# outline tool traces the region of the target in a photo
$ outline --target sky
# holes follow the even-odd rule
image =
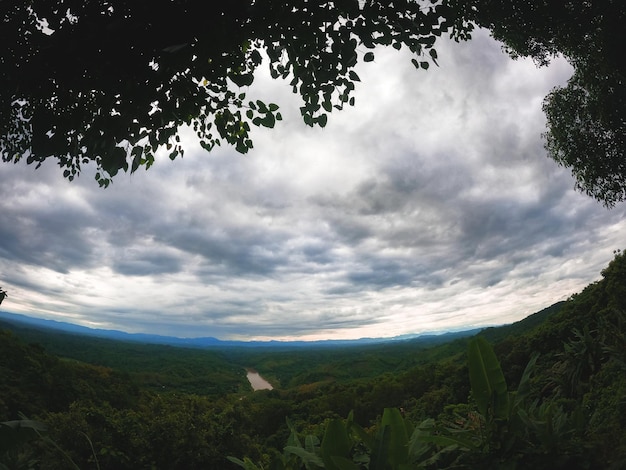
[[[254,150],[244,156],[225,145],[210,154],[201,149],[189,130],[181,130],[187,153],[173,163],[163,154],[149,171],[118,175],[109,189],[99,189],[90,167],[74,182],[66,181],[53,160],[36,170],[24,163],[0,165],[0,286],[9,293],[2,310],[98,328],[176,336],[247,340],[287,340],[350,339],[452,331],[514,322],[568,297],[600,278],[600,272],[622,246],[626,228],[624,204],[610,210],[575,190],[571,173],[546,157],[541,135],[546,126],[541,107],[545,94],[571,77],[572,70],[564,59],[555,59],[549,67],[538,68],[529,60],[511,60],[487,34],[479,30],[471,41],[459,44],[444,40],[437,46],[440,67],[417,71],[407,51],[377,50],[375,62],[359,65],[355,107],[333,113],[325,129],[306,127],[299,115],[299,102],[287,83],[259,72],[247,96],[279,104],[284,120],[274,129],[253,129]]]

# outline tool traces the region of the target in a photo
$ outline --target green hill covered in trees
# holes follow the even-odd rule
[[[626,447],[626,256],[618,252],[599,280],[571,298],[510,326],[486,329],[478,335],[430,347],[410,341],[347,348],[289,351],[205,350],[134,344],[68,336],[49,337],[45,346],[34,343],[25,330],[0,332],[0,464],[7,468],[66,469],[204,469],[249,468],[282,469],[319,468],[336,469],[547,468],[625,468]],[[246,380],[244,367],[254,367],[277,387],[272,391],[251,392]]]

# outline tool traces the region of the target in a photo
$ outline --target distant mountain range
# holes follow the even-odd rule
[[[459,338],[472,336],[484,329],[482,328],[453,332],[437,333],[430,333],[418,335],[406,335],[390,338],[364,338],[353,340],[286,341],[242,341],[222,340],[212,337],[186,338],[138,333],[127,333],[122,331],[90,328],[69,323],[37,318],[24,315],[0,311],[0,328],[5,327],[9,329],[20,328],[27,328],[39,330],[54,330],[58,332],[123,341],[184,347],[217,349],[227,347],[280,348],[321,347],[330,347],[373,344],[392,342],[417,341],[431,345],[443,343]]]

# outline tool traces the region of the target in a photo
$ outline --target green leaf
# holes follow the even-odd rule
[[[516,403],[523,401],[528,395],[530,391],[530,377],[534,369],[536,363],[540,353],[535,353],[531,358],[526,367],[520,380],[516,396]]]
[[[253,82],[254,81],[254,77],[253,73],[249,73],[245,74],[231,74],[229,75],[229,79],[236,85],[240,87],[246,86],[250,86]]]
[[[126,161],[126,152],[123,148],[119,147],[114,147],[111,153],[104,155],[101,162],[101,166],[103,170],[107,172],[111,176],[115,176],[120,169],[126,169],[128,165]]]
[[[298,434],[295,428],[295,427],[291,421],[287,416],[286,418],[286,423],[288,427],[290,430],[290,435],[287,442],[287,446],[295,446],[302,447],[302,446],[298,437]]]
[[[464,448],[470,450],[475,450],[476,448],[473,442],[469,439],[464,439],[459,435],[430,435],[426,436],[422,436],[418,439],[422,442],[432,443],[437,445],[441,447],[457,447]]]
[[[430,48],[429,53],[431,57],[431,58],[435,64],[436,65],[438,66],[437,57],[438,59],[437,53],[435,49],[431,49]]]
[[[375,446],[375,442],[373,438],[359,425],[352,420],[350,415],[348,421],[347,427],[350,433],[354,435],[364,443],[367,448],[371,450]]]
[[[275,119],[274,115],[270,113],[271,114],[267,114],[261,121],[261,124],[265,127],[269,128],[273,128],[275,124]]]
[[[254,464],[250,459],[246,457],[243,461],[235,457],[227,456],[227,459],[231,462],[241,467],[245,470],[262,470],[262,469]]]
[[[354,81],[360,81],[360,78],[357,73],[352,70],[350,70],[348,76],[349,74],[349,78]]]
[[[260,100],[257,100],[256,103],[258,107],[260,113],[265,113],[269,112],[269,110],[266,104]]]
[[[472,395],[477,404],[480,413],[487,417],[490,410],[496,418],[507,418],[509,409],[509,396],[505,379],[500,365],[490,344],[483,337],[477,337],[469,341],[468,349],[469,371]]]
[[[304,448],[309,452],[310,452],[314,453],[316,449],[319,445],[320,444],[319,440],[316,436],[312,435],[307,435],[305,438],[305,444]]]
[[[341,419],[336,419],[329,421],[320,447],[323,460],[327,470],[335,470],[339,468],[332,462],[332,457],[344,457],[348,456],[352,445],[346,426]]]
[[[254,63],[259,64],[262,62],[262,57],[260,53],[257,49],[256,49],[252,51],[251,55],[251,59]]]
[[[322,468],[324,468],[324,462],[319,456],[307,451],[301,447],[293,446],[286,446],[283,450],[287,453],[293,454],[299,457],[303,462],[308,469],[312,465]]]
[[[46,425],[40,422],[26,419],[0,422],[0,453],[2,453],[15,449],[24,443],[41,438],[41,434],[47,430]]]
[[[367,52],[364,56],[364,62],[370,62],[374,60],[374,53],[372,52]]]
[[[131,156],[132,154],[133,158],[131,169],[131,173],[133,173],[138,169],[141,164],[142,160],[143,148],[142,146],[135,146],[132,151]]]
[[[408,456],[408,434],[405,422],[398,408],[385,408],[380,426],[389,427],[391,432],[389,442],[388,457],[389,455],[389,462],[394,469],[399,465],[407,462]]]
[[[325,127],[327,123],[328,117],[326,114],[322,114],[317,118],[317,122],[320,127]]]
[[[381,428],[372,447],[372,451],[370,461],[369,470],[383,470],[387,469],[389,444],[391,431],[389,426],[381,426]]]

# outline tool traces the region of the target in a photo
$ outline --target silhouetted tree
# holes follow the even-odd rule
[[[3,161],[40,163],[54,157],[70,180],[78,174],[82,165],[95,161],[99,184],[106,187],[120,170],[131,171],[152,165],[156,149],[167,147],[171,160],[183,153],[177,129],[190,124],[207,151],[225,141],[244,154],[251,148],[250,125],[273,127],[282,117],[276,104],[248,97],[246,87],[253,83],[255,70],[266,60],[273,78],[285,78],[302,100],[301,114],[307,125],[325,126],[330,111],[354,104],[353,90],[359,78],[353,69],[359,61],[373,61],[375,46],[407,47],[415,53],[414,66],[425,69],[436,60],[435,39],[446,32],[458,40],[467,39],[475,24],[488,28],[513,56],[531,56],[541,65],[557,54],[565,56],[576,69],[567,86],[554,89],[543,103],[548,122],[545,145],[550,157],[572,170],[578,188],[609,206],[626,198],[626,114],[625,67],[621,52],[626,40],[626,4],[621,0],[340,0],[325,2],[282,0],[236,0],[214,3],[191,0],[34,0],[27,2],[7,0],[0,4],[2,50],[0,54],[0,151]]]
[[[94,162],[99,170],[96,179],[105,187],[116,173],[151,166],[156,149],[166,147],[172,160],[183,152],[177,132],[183,124],[191,125],[207,151],[224,140],[243,153],[252,147],[250,125],[272,127],[281,117],[277,105],[246,98],[246,87],[254,81],[254,72],[266,56],[272,77],[286,79],[303,100],[302,115],[306,124],[324,126],[332,109],[355,103],[351,94],[359,77],[353,70],[358,61],[373,61],[371,49],[378,45],[405,46],[415,53],[415,67],[425,68],[438,57],[433,46],[437,37],[446,32],[464,39],[471,26],[456,20],[456,13],[448,4],[437,2],[340,0],[332,2],[310,2],[275,0],[231,0],[224,2],[205,2],[197,0],[61,0],[7,1],[0,4],[0,37],[4,46],[0,54],[0,150],[3,160],[16,162],[23,158],[38,165],[48,158],[55,158],[71,180],[85,163]]]
[[[507,50],[515,57],[522,56],[532,57],[538,64],[546,65],[552,56],[562,54],[576,70],[565,87],[556,87],[544,100],[543,108],[547,118],[546,148],[550,157],[572,170],[578,189],[610,206],[626,198],[626,65],[623,59],[623,47],[626,42],[626,3],[620,0],[598,0],[592,1],[570,0],[474,0],[467,16],[472,16],[478,24],[489,29],[496,39],[503,41]]]

